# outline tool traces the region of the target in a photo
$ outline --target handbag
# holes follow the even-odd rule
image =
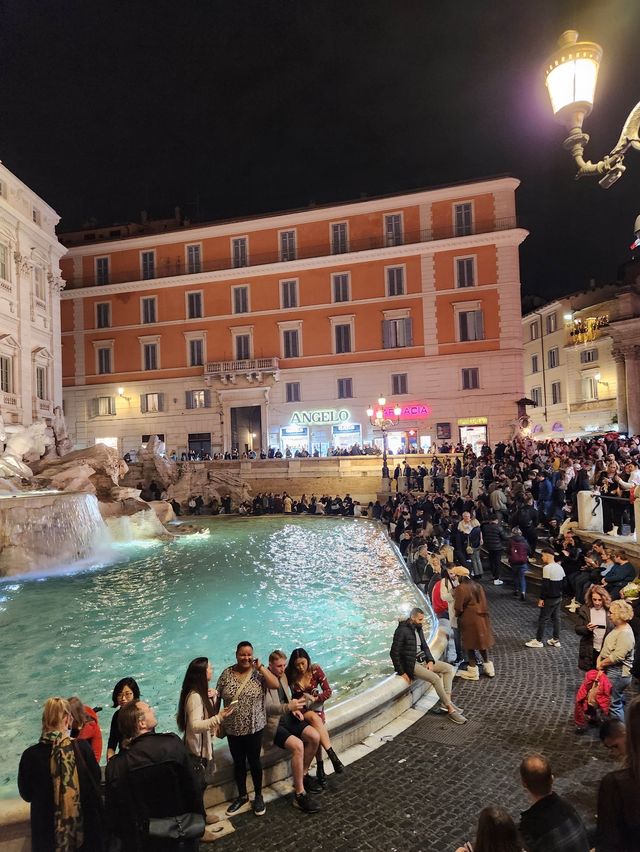
[[[165,817],[153,817],[149,819],[148,830],[148,836],[153,838],[180,841],[201,838],[205,829],[205,817],[198,813],[186,813],[180,815]]]
[[[240,685],[235,695],[234,701],[237,701],[239,697],[244,689],[248,684],[251,679],[253,671],[249,671]],[[224,724],[224,720],[221,721],[216,732],[216,737],[220,739],[224,739],[227,735],[227,733]]]
[[[194,776],[202,788],[214,784],[215,768],[215,762],[213,758],[208,759],[202,756],[196,755],[189,753],[189,758]]]

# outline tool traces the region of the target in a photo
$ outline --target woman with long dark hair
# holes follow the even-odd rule
[[[463,846],[458,848],[455,852],[522,852],[523,846],[518,834],[517,828],[513,820],[505,809],[495,806],[490,806],[485,808],[479,813],[476,837],[474,844],[468,842]]]
[[[71,740],[69,732],[74,721],[68,701],[60,697],[51,697],[45,702],[42,717],[42,733],[38,743],[30,747],[21,756],[18,775],[18,788],[23,799],[31,804],[31,838],[33,852],[100,852],[104,847],[104,833],[99,785],[100,781],[100,769],[87,740]]]
[[[468,569],[462,566],[456,566],[456,573],[460,580],[454,594],[454,605],[459,627],[461,644],[468,656],[468,666],[466,671],[459,671],[457,675],[464,679],[477,681],[479,676],[476,654],[476,650],[482,656],[484,673],[489,677],[495,677],[494,663],[488,659],[488,649],[494,645],[495,641],[490,619],[486,595],[482,586],[470,579]]]
[[[112,693],[112,703],[113,707],[117,708],[111,720],[110,731],[107,746],[107,762],[113,757],[121,746],[121,737],[118,725],[119,709],[134,700],[137,701],[140,697],[140,690],[138,685],[133,677],[125,677],[118,681],[115,686]]]
[[[330,698],[332,691],[327,678],[321,667],[317,664],[312,664],[309,655],[304,648],[296,648],[291,652],[285,672],[292,694],[293,698],[304,698],[307,703],[307,710],[303,713],[305,721],[318,730],[320,737],[320,744],[316,753],[317,779],[322,784],[326,784],[326,777],[322,755],[322,748],[326,751],[336,773],[344,772],[344,766],[333,749],[325,721],[324,702]]]
[[[218,732],[222,720],[233,712],[233,708],[222,709],[219,713],[215,714],[216,691],[208,687],[213,674],[213,669],[207,657],[198,657],[190,662],[183,680],[176,719],[179,730],[183,732],[185,744],[190,754],[201,760],[204,765],[213,759],[212,735]]]

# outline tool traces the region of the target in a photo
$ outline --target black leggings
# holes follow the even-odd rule
[[[262,768],[260,756],[261,750],[263,729],[254,733],[241,736],[234,736],[229,734],[227,738],[230,752],[234,763],[234,774],[239,796],[247,796],[246,777],[246,766],[248,762],[253,782],[255,796],[261,795],[262,785]]]
[[[486,650],[467,650],[468,658],[468,665],[475,667],[478,665],[476,654],[478,652],[481,656],[484,663],[488,662],[488,654]]]

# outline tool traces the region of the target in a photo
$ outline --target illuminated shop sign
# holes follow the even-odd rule
[[[306,437],[308,434],[308,427],[285,427],[281,429],[282,436],[286,437],[290,437],[297,436]]]
[[[458,418],[457,423],[460,426],[466,426],[487,425],[489,419],[485,416],[477,416],[479,417],[474,417]]]
[[[430,406],[424,403],[410,403],[401,406],[401,410],[400,419],[415,419],[426,418],[430,416],[432,412]],[[395,419],[394,408],[396,406],[391,405],[384,408],[384,417],[387,419]]]
[[[347,424],[341,424],[337,426],[332,426],[332,432],[334,435],[343,434],[360,434],[360,424],[345,423]]]
[[[350,414],[346,409],[332,410],[298,411],[293,412],[291,418],[291,423],[296,425],[309,424],[324,424],[343,423],[349,420]]]

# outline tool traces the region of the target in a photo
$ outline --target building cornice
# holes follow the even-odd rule
[[[295,277],[306,270],[334,267],[339,269],[356,264],[379,260],[383,261],[413,256],[428,256],[447,251],[468,251],[475,247],[483,245],[506,246],[519,246],[530,233],[521,227],[507,230],[438,240],[433,240],[355,252],[260,265],[235,268],[199,273],[133,281],[115,284],[70,289],[60,294],[63,300],[82,298],[89,296],[105,296],[134,291],[139,292],[172,288],[177,286],[190,287],[217,281],[239,280],[245,281],[251,278],[271,276]]]
[[[71,256],[93,256],[99,244],[101,254],[122,250],[147,248],[151,245],[191,242],[225,236],[236,236],[260,231],[293,227],[310,223],[339,221],[347,217],[385,211],[393,211],[401,207],[415,206],[436,201],[459,199],[502,191],[515,191],[520,184],[518,178],[505,177],[462,184],[355,201],[324,207],[310,207],[304,210],[284,212],[246,219],[242,218],[216,223],[177,228],[169,231],[102,241],[88,245],[68,247]]]

